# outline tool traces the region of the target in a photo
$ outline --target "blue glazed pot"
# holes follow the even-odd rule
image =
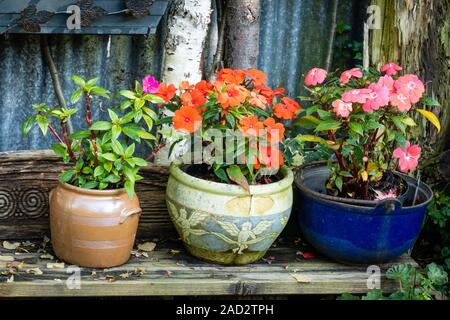
[[[351,205],[347,202],[340,202],[340,198],[330,196],[322,193],[330,172],[324,163],[316,163],[301,168],[297,173],[295,179],[298,195],[298,220],[305,239],[319,251],[328,256],[341,262],[363,264],[381,263],[389,261],[398,257],[412,248],[420,232],[427,207],[432,198],[432,190],[425,184],[421,182],[417,193],[416,204],[412,205],[417,189],[417,181],[409,176],[398,174],[409,184],[407,199],[403,205],[397,200],[375,201],[360,201],[356,200]]]

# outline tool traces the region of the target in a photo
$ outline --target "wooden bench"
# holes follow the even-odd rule
[[[48,241],[43,241],[44,235],[49,235],[48,216],[48,191],[58,183],[58,174],[64,166],[50,151],[26,152],[0,153],[0,243],[6,240],[5,246],[0,245],[0,297],[95,296],[244,296],[314,294],[364,293],[368,291],[367,283],[369,274],[366,266],[351,266],[339,264],[321,257],[294,235],[298,232],[293,221],[288,229],[259,263],[245,266],[222,266],[201,262],[187,254],[178,238],[167,213],[164,199],[167,169],[151,165],[143,170],[144,181],[137,186],[143,212],[138,232],[137,245],[150,241],[157,245],[153,251],[142,251],[136,247],[129,262],[121,267],[102,270],[84,268],[74,269],[55,260]],[[409,256],[403,256],[397,261],[379,266],[381,271],[381,288],[387,293],[398,289],[397,283],[385,278],[384,272],[395,263],[415,263]],[[304,252],[314,252],[314,257],[308,257]]]

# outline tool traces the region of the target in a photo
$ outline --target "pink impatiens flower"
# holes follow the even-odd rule
[[[412,105],[408,97],[403,94],[404,93],[398,92],[400,93],[395,93],[390,96],[390,101],[393,106],[397,107],[397,108],[400,112],[404,112],[409,111]]]
[[[346,91],[342,96],[342,100],[347,103],[361,103],[361,104],[365,103],[370,96],[368,96],[372,93],[372,89],[351,89],[353,90]]]
[[[156,93],[159,87],[159,83],[158,82],[153,76],[149,75],[145,77],[142,82],[142,88],[144,93]]]
[[[397,91],[402,94],[409,98],[410,102],[413,104],[419,102],[425,91],[425,88],[423,83],[416,75],[408,74],[407,75],[400,77],[396,80],[394,85]]]
[[[345,103],[344,101],[340,100],[336,100],[332,103],[333,107],[333,111],[337,114],[335,115],[345,118],[349,116],[352,110],[352,103]]]
[[[418,165],[418,161],[421,153],[421,149],[419,145],[413,145],[411,146],[409,140],[406,143],[406,150],[401,146],[394,150],[393,157],[398,158],[399,160],[399,168],[401,172],[407,172],[410,170],[415,170]]]
[[[340,82],[343,84],[347,84],[350,80],[352,77],[357,78],[361,78],[363,77],[363,73],[358,69],[360,68],[353,68],[342,73],[340,78]]]
[[[395,75],[400,71],[404,69],[403,68],[399,66],[394,63],[389,63],[385,65],[381,68],[381,71],[386,72],[386,75],[390,76]]]
[[[391,76],[386,75],[382,77],[381,76],[377,84],[379,85],[386,86],[388,89],[390,94],[393,94],[395,91],[394,85],[395,81],[394,80]]]
[[[366,112],[370,112],[373,110],[378,110],[382,107],[387,106],[389,103],[389,90],[386,86],[377,84],[370,84],[369,89],[373,91],[369,94],[369,97],[363,106],[363,110]]]
[[[305,80],[305,84],[308,86],[315,86],[318,84],[322,84],[325,80],[327,75],[327,71],[323,69],[317,68],[312,68],[306,75]]]

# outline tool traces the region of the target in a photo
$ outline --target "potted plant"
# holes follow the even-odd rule
[[[300,108],[299,104],[285,96],[282,89],[273,90],[266,86],[266,75],[258,70],[240,70],[222,69],[214,83],[203,81],[192,85],[184,80],[178,88],[171,84],[161,84],[156,94],[166,99],[161,107],[174,114],[160,120],[173,124],[173,128],[162,130],[171,143],[170,152],[179,147],[178,153],[183,154],[182,161],[172,161],[166,195],[168,210],[178,232],[188,251],[199,259],[222,264],[246,264],[261,259],[285,226],[291,213],[293,172],[284,164],[285,140],[283,121],[293,119]]]
[[[315,143],[329,150],[331,155],[327,163],[314,163],[303,167],[297,172],[295,181],[300,195],[298,215],[301,229],[306,239],[321,252],[340,261],[359,263],[378,263],[396,258],[412,247],[419,234],[426,208],[432,197],[431,189],[422,182],[405,174],[416,169],[421,152],[420,146],[408,140],[408,135],[417,124],[410,115],[418,111],[440,129],[439,121],[431,112],[415,107],[418,103],[424,105],[438,105],[433,99],[423,97],[425,87],[416,75],[408,74],[399,76],[400,67],[390,62],[379,71],[372,68],[366,71],[356,68],[343,72],[339,78],[315,67],[306,76],[305,83],[309,96],[301,98],[312,105],[303,111],[298,124],[314,130],[315,135],[303,134],[296,138],[301,143]],[[396,172],[397,167],[402,173]]]
[[[145,105],[149,102],[160,103],[162,99],[145,90],[148,82],[144,82],[144,91],[140,83],[136,83],[135,91],[123,90],[119,93],[127,99],[117,108],[108,108],[109,121],[92,122],[92,107],[101,97],[109,99],[110,92],[105,89],[97,86],[97,79],[86,80],[74,75],[72,79],[78,88],[71,96],[70,101],[72,105],[84,98],[86,129],[68,134],[68,121],[78,110],[74,108],[60,107],[50,108],[44,103],[33,105],[36,114],[23,123],[23,133],[27,135],[35,122],[45,136],[49,130],[57,141],[51,148],[71,166],[60,175],[60,184],[50,192],[50,220],[52,244],[55,254],[62,260],[79,266],[105,268],[123,264],[128,260],[133,246],[140,213],[139,201],[134,191],[135,182],[140,180],[139,169],[148,164],[145,160],[135,155],[135,143],[145,142],[151,146],[155,138],[150,132],[157,115]],[[59,130],[55,129],[53,118],[58,124]]]

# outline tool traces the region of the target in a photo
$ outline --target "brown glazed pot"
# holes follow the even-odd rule
[[[106,268],[121,265],[128,261],[134,242],[141,210],[137,196],[130,200],[124,189],[114,190],[89,190],[65,184],[61,184],[50,192],[50,221],[52,244],[56,256],[67,263],[85,267]]]

